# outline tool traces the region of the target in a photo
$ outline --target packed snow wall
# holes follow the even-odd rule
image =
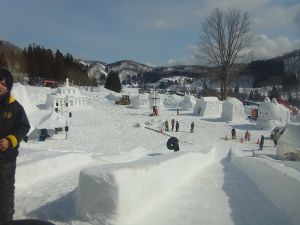
[[[255,157],[239,157],[237,151],[232,151],[231,158],[232,163],[245,174],[251,178],[255,183],[260,190],[268,197],[271,202],[279,208],[282,212],[286,214],[295,225],[300,223],[300,209],[299,205],[300,201],[300,197],[299,193],[300,187],[300,172],[293,168],[284,166],[280,161],[273,160],[269,158]]]
[[[170,154],[148,156],[142,159],[129,163],[103,165],[82,170],[79,179],[79,185],[76,192],[75,201],[76,213],[78,217],[85,221],[95,221],[100,224],[127,224],[143,213],[146,209],[160,199],[171,189],[179,186],[186,182],[188,178],[192,176],[211,163],[214,157],[214,148],[208,151],[207,154],[199,153],[188,153],[178,152]]]

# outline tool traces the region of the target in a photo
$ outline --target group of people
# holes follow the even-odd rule
[[[259,150],[262,150],[264,146],[264,135],[261,135],[261,137],[259,141]],[[249,141],[250,141],[251,137],[251,135],[249,131],[247,130],[245,133],[244,140]],[[236,140],[236,132],[235,128],[232,128],[231,131],[232,139],[235,140]],[[274,143],[275,145],[275,142]],[[277,142],[276,143],[277,145]]]
[[[177,121],[175,121],[174,117],[171,121],[171,129],[173,132],[175,127],[175,132],[178,132],[179,130],[179,122]],[[165,122],[165,131],[169,131],[169,123],[167,119]],[[194,130],[195,125],[193,121],[190,126],[191,126],[190,129],[191,134],[192,132],[193,134]]]
[[[175,131],[178,132],[179,130],[179,123],[177,120],[175,123],[175,119],[172,119],[171,122],[171,129],[173,132],[175,127]],[[167,119],[165,122],[165,131],[169,131],[169,123]]]

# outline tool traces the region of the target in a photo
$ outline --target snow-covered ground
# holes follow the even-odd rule
[[[72,115],[67,136],[63,133],[45,141],[31,141],[21,144],[17,165],[16,184],[15,218],[37,218],[50,221],[56,224],[102,224],[133,225],[137,224],[150,225],[188,224],[195,225],[202,224],[267,225],[300,224],[300,201],[299,196],[300,182],[299,163],[293,162],[288,164],[274,159],[276,150],[269,138],[270,130],[258,130],[254,122],[246,120],[242,122],[224,122],[220,119],[210,119],[194,115],[192,111],[180,111],[180,115],[176,116],[176,107],[161,108],[159,117],[149,117],[149,109],[136,109],[115,104],[105,97],[111,93],[102,87],[91,91],[81,89],[82,94],[88,96],[88,103],[85,107],[71,109]],[[32,124],[37,124],[41,118],[52,110],[45,108],[46,94],[54,90],[45,88],[25,86],[30,106],[28,115]],[[161,133],[145,128],[149,127],[160,131],[166,119],[170,122],[172,118],[180,122],[179,132],[171,131]],[[174,152],[167,149],[166,143],[170,136],[178,137],[180,152]],[[258,151],[257,141],[262,134],[266,137],[264,151]],[[247,129],[251,132],[251,140],[240,142]],[[232,126],[237,130],[237,140],[231,140],[230,135]],[[190,133],[190,125],[192,121],[196,124],[194,133]],[[111,189],[107,189],[105,185],[111,185]],[[84,179],[87,174],[91,179]],[[135,90],[129,90],[132,95]]]

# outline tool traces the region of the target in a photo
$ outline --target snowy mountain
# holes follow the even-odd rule
[[[163,78],[166,78],[174,76],[183,76],[193,78],[198,78],[211,81],[209,82],[214,84],[211,86],[219,86],[216,80],[218,72],[215,68],[196,65],[180,65],[170,66],[154,67],[130,60],[123,60],[111,63],[107,63],[97,60],[90,61],[77,59],[85,70],[87,71],[89,78],[93,77],[99,80],[102,75],[107,76],[110,70],[115,70],[119,72],[120,78],[122,80],[126,80],[130,77],[141,75],[147,78],[149,82],[153,83]],[[248,64],[235,64],[233,69],[234,77],[229,85],[232,86],[251,87],[257,78],[255,73],[243,68]],[[278,79],[280,83],[283,75],[287,74],[295,74],[299,76],[300,72],[300,49],[299,49],[279,57],[273,58],[283,60],[284,74],[281,74]],[[7,41],[0,40],[0,53],[4,53],[4,55],[10,55],[15,52],[22,53],[22,49]],[[272,85],[273,75],[263,69],[262,73],[267,75],[262,85],[265,86]],[[261,81],[257,80],[256,85]]]

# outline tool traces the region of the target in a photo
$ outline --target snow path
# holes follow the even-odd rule
[[[217,225],[221,224],[232,225],[281,225],[283,224],[288,225],[292,224],[283,213],[278,210],[261,192],[252,181],[233,166],[227,156],[223,155],[212,164],[199,173],[182,187],[170,191],[170,192],[159,205],[149,210],[145,211],[146,216],[135,221],[132,225],[142,224],[145,225],[166,225],[170,224],[175,225],[182,225],[182,218],[185,218],[185,224],[190,224]]]

